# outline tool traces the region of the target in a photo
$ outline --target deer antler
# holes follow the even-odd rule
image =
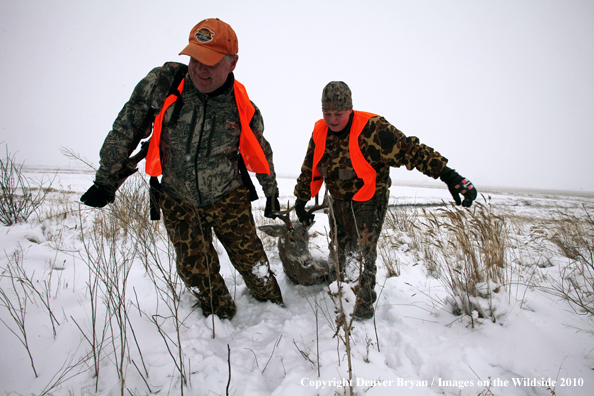
[[[293,230],[293,226],[291,221],[290,218],[290,213],[294,208],[294,206],[290,206],[289,202],[287,202],[287,209],[283,211],[275,211],[273,212],[277,217],[278,218],[284,222],[289,230]]]
[[[291,207],[289,201],[287,201],[287,209],[284,211],[277,211],[273,209],[273,214],[278,218],[284,222],[289,230],[293,230],[292,221],[291,223],[290,217],[290,213],[294,208],[294,206]],[[276,185],[273,189],[273,197],[277,196]]]
[[[316,211],[321,209],[325,209],[329,207],[328,201],[327,200],[325,195],[322,204],[319,204],[319,199],[317,194],[315,197],[315,205],[308,209],[308,214],[311,214]]]
[[[278,218],[284,222],[289,230],[293,230],[293,226],[290,219],[290,215],[291,211],[296,207],[294,206],[290,206],[290,202],[288,200],[287,205],[287,209],[283,210],[277,211],[273,209],[273,214]],[[325,195],[322,204],[319,204],[319,197],[317,194],[315,197],[315,205],[309,208],[307,212],[310,214],[321,209],[325,209],[329,207],[328,202]],[[276,186],[273,190],[273,196],[276,196]]]

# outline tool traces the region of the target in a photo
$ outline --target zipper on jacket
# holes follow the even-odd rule
[[[200,187],[198,175],[198,158],[200,154],[201,145],[203,132],[204,132],[204,128],[206,120],[207,111],[208,97],[204,100],[203,110],[203,114],[202,121],[199,133],[199,138],[196,153],[194,167],[195,165],[196,182],[196,186],[199,202],[202,205],[202,196],[200,191]]]
[[[187,139],[186,148],[186,161],[190,161],[191,157],[191,145],[195,127],[197,118],[197,111],[195,110],[192,115],[190,126],[190,132]]]
[[[206,158],[210,157],[212,142],[213,134],[215,129],[216,121],[216,114],[213,116],[212,125],[208,139],[206,143],[207,145],[205,156]]]

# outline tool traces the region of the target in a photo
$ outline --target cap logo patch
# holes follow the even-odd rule
[[[215,34],[214,32],[213,32],[209,29],[205,27],[201,27],[194,35],[198,41],[202,43],[206,43],[212,41]]]

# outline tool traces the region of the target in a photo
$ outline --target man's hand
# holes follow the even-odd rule
[[[81,202],[87,205],[92,207],[101,208],[110,203],[114,202],[115,196],[115,190],[110,187],[101,185],[94,183],[81,197]]]
[[[467,179],[458,174],[455,170],[446,167],[440,176],[440,179],[447,185],[450,192],[455,201],[456,205],[461,205],[464,207],[471,207],[472,203],[477,198],[477,191],[473,184]],[[463,194],[464,200],[462,201],[459,194]]]
[[[297,199],[295,203],[295,210],[299,220],[305,227],[309,226],[313,223],[315,215],[309,213],[305,210],[305,206],[306,202],[301,200]]]
[[[280,204],[278,199],[278,195],[276,195],[273,199],[272,195],[271,197],[267,197],[266,205],[264,213],[264,216],[267,218],[276,219],[276,212],[280,211]],[[274,208],[273,206],[274,203]]]

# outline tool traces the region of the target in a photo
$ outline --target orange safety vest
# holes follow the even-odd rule
[[[364,181],[363,187],[353,196],[353,200],[358,201],[366,201],[371,199],[375,195],[376,177],[376,171],[366,160],[362,153],[358,143],[358,138],[361,133],[368,122],[370,118],[377,116],[376,114],[358,111],[353,111],[354,113],[349,139],[349,152],[354,170],[358,177]],[[326,141],[328,131],[328,127],[324,120],[322,119],[316,122],[313,133],[313,138],[315,146],[312,170],[312,180],[310,185],[311,195],[313,197],[318,194],[323,183],[323,178],[317,166],[325,151]]]
[[[270,168],[267,160],[262,148],[254,134],[249,124],[255,113],[255,109],[250,100],[243,84],[236,81],[234,83],[234,92],[240,120],[241,130],[239,145],[239,150],[244,160],[247,169],[252,172],[259,173],[270,174]],[[166,111],[179,97],[175,94],[171,94],[166,99],[160,112],[155,118],[153,132],[150,142],[146,158],[145,170],[148,175],[155,177],[162,174],[160,154],[159,148],[164,115]],[[183,78],[177,89],[180,96],[183,90],[184,80]]]

